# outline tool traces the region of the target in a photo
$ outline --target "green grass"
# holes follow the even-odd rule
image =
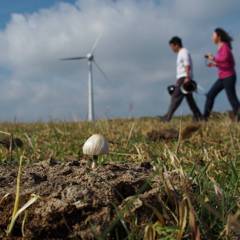
[[[193,194],[185,201],[177,204],[187,211],[177,216],[179,222],[174,226],[164,226],[158,222],[146,223],[145,231],[153,231],[145,234],[146,238],[153,235],[157,239],[172,239],[176,238],[176,228],[183,227],[183,235],[178,239],[188,239],[186,233],[190,228],[192,233],[196,227],[200,229],[202,239],[234,239],[234,230],[230,231],[230,219],[234,219],[234,215],[239,210],[240,204],[240,124],[232,123],[225,115],[220,119],[213,119],[208,123],[202,124],[202,128],[189,139],[177,141],[168,141],[152,142],[146,136],[147,132],[154,130],[159,130],[172,127],[178,129],[180,125],[180,119],[175,119],[171,124],[163,124],[159,120],[152,118],[125,120],[100,121],[95,123],[75,123],[59,122],[23,124],[16,124],[4,123],[0,124],[0,130],[11,133],[16,137],[20,137],[24,142],[24,148],[13,153],[11,160],[8,151],[0,147],[0,164],[18,164],[19,156],[23,156],[27,165],[52,158],[62,161],[70,158],[83,159],[82,146],[87,138],[93,134],[101,132],[110,142],[110,155],[102,157],[101,162],[136,162],[151,161],[159,169],[159,174],[164,171],[173,172],[178,170],[180,186],[184,194],[185,180],[190,178],[196,187]],[[182,120],[182,128],[190,124],[190,120],[187,118]],[[239,227],[239,218],[235,222]],[[136,229],[132,229],[133,234]]]

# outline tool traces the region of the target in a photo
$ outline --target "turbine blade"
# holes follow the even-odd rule
[[[99,35],[96,40],[92,48],[91,53],[91,54],[95,54],[94,53],[99,42],[102,37],[103,33],[99,34]]]
[[[71,58],[65,58],[59,59],[63,61],[76,60],[82,60],[87,58],[85,57],[73,57]]]
[[[98,70],[99,70],[107,81],[109,81],[109,79],[105,72],[103,71],[101,67],[97,64],[95,60],[93,61]]]

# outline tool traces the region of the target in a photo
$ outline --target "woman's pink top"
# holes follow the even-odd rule
[[[216,66],[218,69],[218,74],[220,79],[223,79],[234,76],[236,74],[235,69],[235,62],[233,54],[230,47],[227,43],[223,43],[223,44],[219,49],[215,57],[214,58],[215,63],[216,61]]]

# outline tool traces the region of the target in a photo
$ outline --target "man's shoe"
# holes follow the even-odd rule
[[[169,122],[169,121],[166,116],[158,116],[158,119],[162,122],[166,123]]]
[[[238,110],[235,114],[233,111],[229,111],[228,114],[230,119],[234,122],[240,122],[240,110]]]
[[[204,117],[201,115],[199,116],[193,116],[192,121],[194,122],[198,122],[205,121]]]
[[[236,114],[236,118],[235,118],[237,122],[240,122],[240,110],[238,110],[238,112]]]

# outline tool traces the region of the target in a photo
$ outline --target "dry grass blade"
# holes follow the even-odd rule
[[[0,131],[0,133],[6,135],[10,137],[11,135],[11,133],[5,132],[4,131]]]
[[[169,199],[170,199],[174,202],[175,206],[178,203],[176,195],[176,191],[171,181],[171,179],[166,169],[166,167],[164,171],[162,177],[165,190],[166,193]],[[171,215],[177,224],[179,221],[177,217],[173,211],[168,207],[166,203],[159,198],[162,204],[165,208]]]
[[[146,202],[144,202],[144,206],[145,204],[150,210],[151,208],[151,210],[158,219],[158,223],[162,226],[166,225],[165,224],[165,220],[164,217],[158,210],[158,209],[152,206]]]
[[[213,183],[215,193],[218,199],[221,200],[223,197],[223,192],[219,185],[215,180],[214,178],[210,177],[209,176],[210,181]]]
[[[25,237],[25,226],[27,219],[28,213],[27,209],[24,214],[24,218],[23,219],[21,228],[22,236]]]
[[[186,199],[184,199],[179,203],[178,210],[179,218],[178,223],[179,231],[177,236],[177,240],[181,240],[183,238],[184,234],[187,224],[188,213],[188,209]]]
[[[168,153],[171,161],[171,164],[174,168],[176,172],[178,172],[181,179],[184,182],[186,178],[186,175],[185,174],[180,160],[171,150],[167,148],[168,149]]]
[[[10,194],[8,192],[7,195],[6,193],[0,201],[0,205],[7,199]]]
[[[37,201],[40,197],[38,195],[32,194],[30,200],[21,207],[15,214],[12,218],[11,222],[7,230],[7,235],[9,236],[11,233],[14,227],[16,221],[19,216],[28,208]]]
[[[144,236],[144,240],[156,240],[156,232],[153,225],[148,225],[145,227]]]
[[[189,226],[192,232],[192,239],[195,240],[201,240],[200,232],[196,219],[196,214],[189,198],[187,198],[189,211]]]
[[[178,137],[178,141],[176,149],[176,153],[177,155],[180,149],[182,138],[182,117],[180,121],[179,132]]]
[[[164,167],[163,176],[162,174],[163,181],[165,188],[166,192],[169,193],[171,191],[175,191],[175,189],[172,183],[171,182],[170,176],[165,166]]]
[[[126,144],[127,147],[128,145],[130,140],[133,134],[133,131],[135,127],[136,123],[134,121],[129,132],[128,138]]]
[[[10,224],[7,230],[7,234],[8,236],[10,235],[15,222],[14,219],[19,207],[20,193],[21,176],[22,170],[23,156],[20,157],[18,173],[17,178],[16,189],[16,193],[14,207],[12,215]]]
[[[227,236],[231,236],[233,234],[239,237],[240,237],[240,210],[238,210],[236,214],[230,214],[228,217],[226,228],[226,234]]]
[[[125,218],[129,217],[132,214],[138,209],[141,207],[142,207],[143,203],[140,199],[134,196],[135,197],[130,196],[132,197],[129,197],[125,199],[124,200],[120,207],[120,209],[123,213],[124,218]]]
[[[24,134],[31,148],[34,150],[34,147],[31,139],[27,133]]]

